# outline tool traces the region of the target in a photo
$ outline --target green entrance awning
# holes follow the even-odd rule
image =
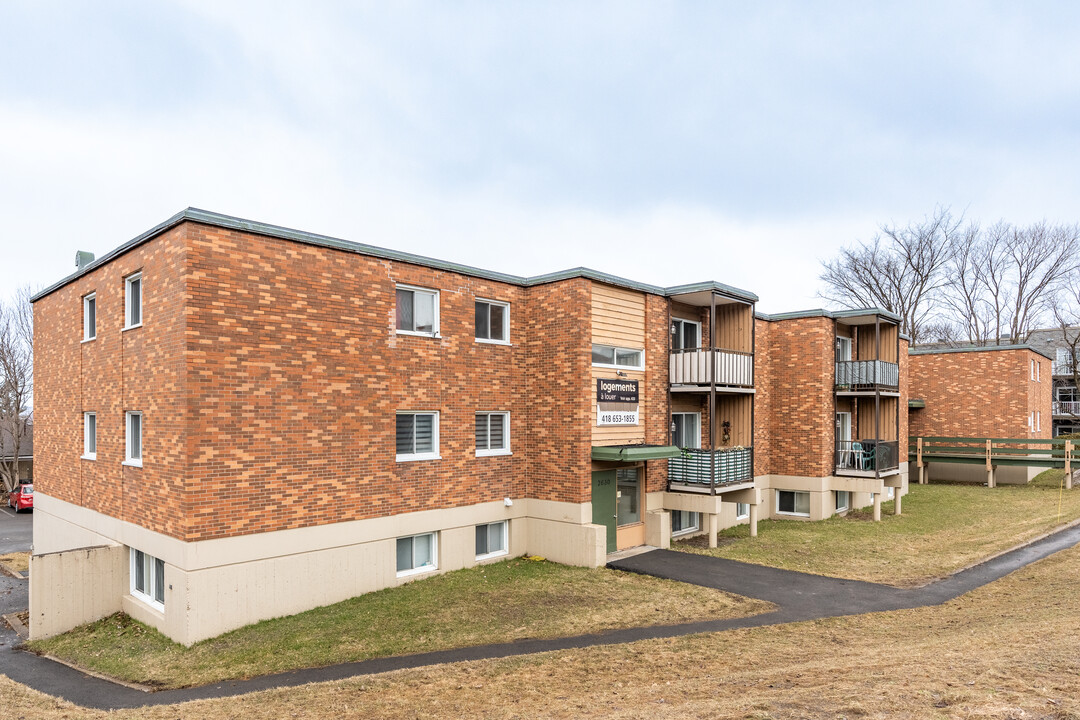
[[[591,456],[593,460],[619,462],[634,462],[648,460],[678,457],[682,455],[682,451],[676,446],[636,445],[626,445],[622,446],[593,446]]]
[[[914,399],[910,399],[908,404],[910,409],[921,409],[926,407],[925,399],[912,398]]]

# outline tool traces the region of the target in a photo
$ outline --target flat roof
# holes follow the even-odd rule
[[[531,286],[577,278],[585,278],[599,282],[666,297],[701,292],[715,292],[727,297],[749,303],[757,302],[758,296],[751,292],[713,281],[675,286],[668,288],[634,281],[583,267],[528,277],[516,276],[414,254],[249,220],[189,207],[100,257],[75,272],[34,295],[30,301],[37,301],[130,250],[187,221],[233,230],[237,230],[384,259],[403,262],[521,286]]]
[[[1011,345],[977,346],[960,346],[948,348],[922,348],[918,347],[909,349],[908,355],[926,355],[960,353],[1007,351],[1016,350],[1027,350],[1035,353],[1050,360],[1056,359],[1044,351],[1027,344],[1015,344]]]

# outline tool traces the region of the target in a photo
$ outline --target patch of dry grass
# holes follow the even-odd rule
[[[682,583],[603,569],[587,569],[519,558],[424,579],[292,616],[261,622],[184,648],[154,630],[123,615],[115,615],[49,639],[30,643],[30,648],[127,681],[163,687],[181,687],[307,667],[523,639],[570,636],[617,628],[747,616],[771,610],[772,604]]]
[[[85,712],[0,678],[0,691],[11,717],[57,718],[204,718],[208,720],[261,717],[316,718],[406,718],[429,717],[498,718],[685,718],[689,717],[774,718],[1035,718],[1063,720],[1080,718],[1080,550],[1074,547],[942,606],[687,637],[395,672],[386,675],[265,692],[242,697],[112,713]]]
[[[29,568],[29,562],[30,552],[20,552],[16,553],[0,554],[0,563],[4,564],[9,568],[17,572],[26,573]]]
[[[805,572],[907,587],[916,586],[946,575],[1039,536],[1080,517],[1080,489],[1060,493],[1059,483],[1064,471],[1046,471],[1029,485],[989,488],[973,485],[948,484],[912,485],[902,502],[903,514],[898,517],[891,514],[893,502],[884,503],[881,522],[874,523],[868,510],[849,513],[847,517],[835,517],[819,522],[784,520],[760,521],[758,538],[750,538],[746,524],[721,531],[719,548],[709,549],[703,538],[672,544],[675,549]]]

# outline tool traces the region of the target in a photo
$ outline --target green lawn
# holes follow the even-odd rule
[[[30,643],[30,648],[127,681],[165,687],[181,687],[306,667],[320,666],[370,658],[532,638],[568,636],[621,627],[675,623],[701,619],[739,617],[771,610],[767,603],[665,580],[602,569],[591,570],[526,559],[514,559],[416,581],[289,617],[264,621],[185,648],[124,615],[115,615],[51,639]]]
[[[1025,486],[1000,485],[993,489],[975,485],[949,484],[910,485],[910,493],[903,498],[901,517],[892,516],[893,502],[882,503],[882,522],[873,522],[868,508],[820,522],[769,520],[759,522],[759,537],[750,539],[747,524],[726,529],[719,536],[720,548],[708,549],[702,537],[673,544],[674,549],[824,575],[911,587],[941,577],[1033,538],[1080,517],[1080,489],[1059,491],[1063,470],[1047,470]]]

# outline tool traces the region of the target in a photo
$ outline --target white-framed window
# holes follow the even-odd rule
[[[486,524],[477,525],[475,529],[475,558],[480,560],[507,554],[508,550],[508,521],[503,521]]]
[[[885,496],[887,500],[892,500],[895,496],[895,488],[891,486],[886,487],[886,492]]]
[[[396,539],[396,558],[397,576],[399,577],[426,572],[437,569],[437,542],[435,532]]]
[[[439,333],[439,291],[403,285],[398,285],[396,289],[396,326],[398,334],[438,337]]]
[[[125,326],[125,330],[142,326],[143,308],[142,273],[138,272],[125,278]]]
[[[1041,431],[1041,411],[1036,411],[1036,432]]]
[[[850,506],[850,491],[835,491],[835,510],[838,512],[849,510]]]
[[[1036,382],[1041,382],[1041,362],[1036,362]]]
[[[678,510],[671,511],[671,532],[673,536],[691,533],[700,529],[700,516],[698,512],[694,512]]]
[[[96,412],[83,412],[84,424],[84,451],[82,457],[89,460],[96,460]]]
[[[509,303],[491,300],[475,299],[475,338],[477,342],[497,344],[509,344],[510,326],[510,307]]]
[[[475,423],[476,456],[483,456],[507,455],[511,454],[510,445],[510,414],[506,412],[485,412],[476,414]]]
[[[630,349],[598,344],[592,344],[592,365],[620,369],[644,370],[644,350],[638,349]]]
[[[96,293],[90,293],[83,297],[83,327],[84,333],[83,340],[84,342],[96,339]]]
[[[130,594],[134,597],[143,601],[159,610],[164,610],[165,596],[165,566],[163,561],[134,548],[130,548]]]
[[[701,323],[679,318],[672,318],[672,350],[696,349],[701,347]]]
[[[777,514],[786,515],[802,516],[807,517],[810,515],[810,497],[808,492],[776,490],[776,502]]]
[[[126,448],[124,465],[142,467],[143,451],[143,412],[130,411],[125,414],[125,441]]]
[[[672,413],[672,444],[680,448],[701,449],[701,428],[700,413]]]
[[[1029,412],[1028,424],[1029,426],[1029,432],[1034,432],[1034,412]]]
[[[852,357],[852,341],[850,337],[838,336],[836,339],[837,345],[836,360],[839,362],[851,361]]]
[[[748,519],[750,514],[750,503],[736,503],[736,520]]]
[[[399,411],[396,415],[396,460],[400,462],[418,460],[439,459],[439,412]]]

